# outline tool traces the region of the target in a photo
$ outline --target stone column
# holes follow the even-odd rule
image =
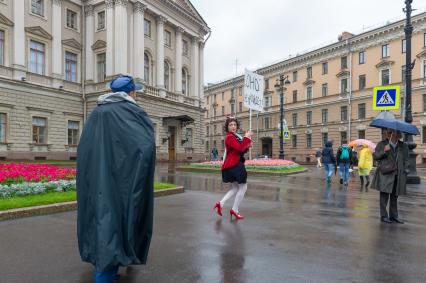
[[[200,41],[199,58],[199,79],[200,83],[199,86],[199,98],[202,99],[204,98],[204,42],[202,41]]]
[[[140,81],[144,81],[144,13],[146,9],[146,6],[140,2],[136,2],[134,5],[134,37],[133,35],[134,43],[134,76],[136,80]]]
[[[114,74],[128,74],[127,62],[128,62],[127,52],[128,46],[128,38],[127,34],[128,30],[127,20],[127,8],[128,0],[115,0],[115,24],[114,28],[115,32],[114,47]]]
[[[175,92],[181,94],[182,92],[182,35],[184,31],[184,29],[180,27],[179,26],[176,30],[176,56],[175,54],[176,59],[175,86]]]
[[[194,37],[192,41],[192,58],[191,63],[192,68],[191,69],[192,75],[191,86],[192,96],[197,97],[199,97],[199,46],[199,39],[198,37]]]
[[[93,81],[94,77],[94,61],[92,47],[94,39],[94,10],[93,5],[88,5],[85,10],[86,12],[86,46],[86,81],[91,82]]]
[[[65,77],[63,76],[62,63],[63,59],[62,52],[62,38],[61,34],[62,28],[62,17],[61,0],[53,0],[52,7],[52,35],[53,39],[52,40],[52,76],[54,79],[53,83],[53,87],[58,87],[62,85],[61,80]]]
[[[160,94],[161,96],[165,96],[164,75],[164,24],[166,21],[165,17],[159,16],[157,18],[157,44],[156,48],[157,80],[157,86],[160,90]]]
[[[114,52],[113,54],[114,48],[114,0],[107,0],[105,1],[106,7],[106,23],[107,33],[106,62],[106,74],[107,78],[111,78],[114,74]]]
[[[26,68],[25,55],[26,51],[25,44],[25,31],[24,27],[25,19],[24,21],[25,16],[25,12],[24,1],[13,1],[13,9],[13,18],[14,22],[13,35],[13,44],[14,42],[13,48],[14,52],[13,53],[13,63],[14,71],[13,76],[15,80],[20,80],[26,77]]]

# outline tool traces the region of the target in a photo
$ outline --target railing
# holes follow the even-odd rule
[[[159,91],[159,89],[153,87],[148,85],[145,85],[144,88],[144,90],[147,94],[159,97],[160,96]]]
[[[166,98],[174,101],[179,101],[182,99],[179,99],[179,94],[168,91],[166,91]]]

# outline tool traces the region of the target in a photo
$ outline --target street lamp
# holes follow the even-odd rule
[[[280,96],[280,134],[279,136],[280,140],[280,144],[279,159],[284,159],[283,135],[284,126],[283,124],[284,116],[284,104],[283,102],[284,92],[287,88],[285,86],[290,84],[290,81],[288,80],[288,76],[289,75],[285,76],[281,74],[274,87],[275,87],[276,91]]]
[[[411,84],[412,70],[414,67],[414,63],[415,62],[411,63],[411,39],[412,35],[413,27],[411,23],[411,13],[412,11],[411,4],[413,0],[405,0],[406,7],[402,10],[406,13],[406,24],[404,29],[405,33],[406,47],[406,60],[405,81],[406,85],[405,94],[405,122],[412,124],[413,120],[412,113],[411,92],[412,88]],[[409,148],[409,172],[407,178],[407,183],[412,184],[420,184],[420,178],[417,174],[416,167],[416,159],[417,155],[414,151],[417,145],[413,140],[413,135],[405,134],[404,138],[404,142],[406,142]]]

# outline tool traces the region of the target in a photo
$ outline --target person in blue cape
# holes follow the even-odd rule
[[[136,102],[136,90],[141,89],[142,85],[135,83],[131,76],[119,76],[112,81],[110,85],[112,93],[101,95],[97,101],[97,106],[93,110],[84,127],[79,144],[77,154],[77,233],[79,250],[82,260],[93,264],[95,268],[94,277],[94,283],[108,283],[114,281],[118,276],[119,266],[137,265],[146,263],[153,230],[153,194],[155,163],[155,142],[153,125],[147,114]]]

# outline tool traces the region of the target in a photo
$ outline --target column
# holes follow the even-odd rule
[[[198,37],[194,37],[192,41],[192,59],[191,57],[192,73],[191,84],[192,96],[199,97],[199,39]]]
[[[200,99],[203,99],[204,97],[204,42],[202,41],[200,42],[199,57],[199,75],[200,77],[199,82],[200,80],[199,89],[199,95]],[[236,92],[235,93],[236,95]]]
[[[157,38],[156,51],[156,55],[157,84],[156,84],[158,88],[162,89],[161,93],[164,97],[165,94],[164,89],[164,34],[164,22],[167,20],[163,17],[158,15],[157,20]]]
[[[62,65],[63,58],[62,53],[62,44],[61,40],[62,40],[61,32],[62,28],[62,17],[61,0],[53,0],[52,7],[52,38],[53,36],[52,43],[52,77],[55,79],[53,83],[53,87],[58,87],[62,85],[63,74]]]
[[[94,61],[92,48],[91,48],[94,42],[94,10],[93,5],[89,5],[85,8],[86,16],[86,51],[86,81],[90,82],[93,81],[94,77]]]
[[[182,92],[182,35],[184,31],[184,29],[180,27],[179,26],[176,30],[176,56],[175,54],[176,60],[175,81],[175,92],[181,94]]]
[[[26,77],[25,49],[25,31],[24,27],[25,19],[24,21],[25,15],[24,1],[13,1],[13,9],[14,28],[13,37],[14,41],[13,50],[14,50],[13,55],[13,67],[15,68],[13,76],[15,80],[20,80]]]
[[[127,8],[128,0],[115,0],[115,23],[114,28],[115,32],[114,45],[114,74],[128,74],[127,62],[128,62],[127,52],[128,42],[127,31],[128,33],[127,22]]]
[[[114,74],[114,52],[113,54],[114,48],[114,0],[107,0],[105,1],[106,7],[106,20],[107,36],[106,59],[106,74],[107,78],[111,78]]]
[[[133,35],[134,43],[134,76],[136,80],[143,81],[144,79],[144,13],[146,9],[146,6],[140,2],[136,2],[134,5],[134,37]]]

